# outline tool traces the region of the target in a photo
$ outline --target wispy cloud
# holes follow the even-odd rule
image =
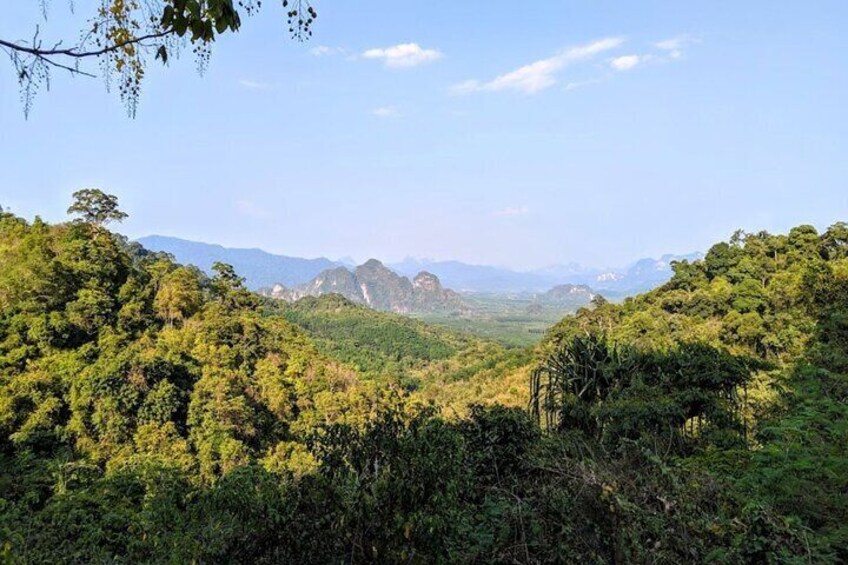
[[[393,118],[400,117],[401,113],[398,107],[394,106],[382,106],[384,107],[379,107],[372,110],[371,113],[373,115],[380,118]]]
[[[271,88],[269,84],[262,82],[255,81],[251,80],[243,79],[238,81],[240,85],[246,88],[260,90],[267,89]]]
[[[266,219],[271,217],[271,214],[268,209],[261,206],[251,200],[239,200],[235,202],[236,211],[241,215],[254,219]]]
[[[692,45],[701,43],[701,38],[689,35],[679,35],[670,38],[652,43],[643,53],[636,53],[617,56],[607,59],[606,63],[611,70],[621,72],[628,71],[650,65],[665,63],[674,60],[683,59],[684,50]],[[611,79],[614,75],[608,72],[601,78],[568,83],[564,89],[568,91]]]
[[[654,43],[654,47],[667,53],[668,58],[673,59],[678,59],[682,58],[684,49],[693,44],[702,42],[699,38],[684,34]]]
[[[338,47],[334,47],[321,45],[310,49],[309,53],[314,56],[319,57],[324,56],[343,55],[347,53],[346,49]]]
[[[672,38],[657,42],[653,45],[659,49],[666,50],[675,50],[680,49],[683,45],[685,40],[682,36],[680,37]]]
[[[518,207],[507,207],[493,212],[492,215],[496,217],[511,217],[525,215],[529,213],[529,208],[526,206],[522,206]]]
[[[700,43],[700,39],[687,35],[680,35],[674,37],[653,43],[654,52],[642,54],[630,54],[616,57],[609,60],[609,64],[611,68],[617,71],[628,71],[638,66],[642,66],[646,64],[668,62],[666,61],[680,59],[683,57],[684,49],[695,43]]]
[[[385,67],[398,69],[401,68],[409,68],[432,62],[442,58],[442,53],[435,49],[425,49],[416,43],[405,43],[385,48],[374,48],[366,50],[362,53],[362,57],[369,59],[382,60]]]
[[[646,57],[634,54],[630,54],[614,58],[610,60],[610,66],[617,71],[624,71],[632,69],[646,60]]]
[[[593,85],[598,84],[605,80],[602,78],[598,78],[594,79],[590,79],[579,81],[574,81],[567,83],[563,90],[570,91]]]
[[[553,86],[557,81],[557,73],[566,67],[576,62],[587,59],[604,52],[618,47],[625,41],[621,38],[605,38],[590,43],[573,47],[546,59],[542,59],[518,68],[488,81],[469,80],[455,85],[452,89],[453,94],[467,94],[475,92],[512,90],[530,94],[535,93]]]

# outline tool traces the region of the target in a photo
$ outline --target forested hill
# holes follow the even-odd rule
[[[712,347],[735,355],[757,370],[738,387],[729,389],[727,399],[739,404],[740,425],[747,435],[747,449],[721,450],[686,460],[724,481],[722,488],[746,501],[745,512],[766,510],[772,527],[785,528],[784,534],[813,540],[804,557],[792,557],[789,538],[770,541],[771,549],[765,552],[771,562],[848,562],[848,359],[848,224],[840,221],[820,235],[813,226],[801,225],[784,234],[736,232],[729,241],[715,244],[701,261],[673,263],[674,275],[666,285],[615,305],[602,300],[564,319],[549,331],[542,348],[548,352],[539,377],[543,385],[546,368],[566,366],[582,355],[594,356],[590,365],[609,363],[609,354],[631,358],[623,364],[633,371],[632,361],[649,352],[667,352],[692,347]],[[690,390],[683,394],[689,400],[668,401],[686,372],[679,367],[661,365],[650,378],[641,377],[626,387],[629,378],[619,380],[603,400],[590,400],[598,417],[625,420],[664,413],[663,421],[684,408],[695,398]],[[584,336],[602,336],[602,344],[615,344],[618,349],[582,347]],[[720,371],[702,368],[700,378],[717,384],[724,379]],[[764,543],[752,530],[746,542],[752,546]],[[554,411],[548,415],[561,422],[569,418],[568,413]],[[549,391],[542,391],[539,398],[549,398]]]
[[[800,226],[792,229],[787,235],[737,232],[729,241],[715,244],[702,260],[672,262],[673,276],[669,282],[650,292],[626,299],[620,306],[601,301],[596,308],[580,311],[577,316],[565,318],[548,332],[548,341],[561,342],[588,331],[603,330],[612,340],[647,347],[670,347],[681,341],[700,342],[723,346],[736,353],[753,355],[778,363],[788,363],[798,359],[806,350],[817,324],[816,312],[810,309],[811,301],[815,300],[817,268],[825,271],[842,269],[848,235],[848,224],[837,223],[820,236],[812,226]]]
[[[210,277],[107,231],[104,223],[122,219],[113,197],[89,190],[75,194],[77,221],[53,225],[0,212],[0,556],[4,562],[41,563],[689,563],[843,563],[848,557],[848,228],[840,223],[821,234],[804,225],[784,235],[740,234],[712,248],[703,261],[675,263],[673,280],[661,288],[614,306],[600,300],[559,323],[536,353],[501,346],[327,296],[284,305],[251,293],[231,265],[215,264]]]

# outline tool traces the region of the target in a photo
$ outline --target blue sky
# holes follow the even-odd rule
[[[235,35],[218,41],[207,73],[199,77],[189,52],[168,68],[151,64],[136,119],[129,119],[116,94],[106,93],[102,80],[54,76],[51,91],[40,94],[26,121],[10,64],[0,60],[0,204],[22,215],[62,220],[72,191],[92,185],[118,195],[130,218],[119,230],[132,237],[155,233],[301,256],[399,259],[408,255],[528,268],[577,261],[593,266],[622,264],[640,257],[702,250],[737,229],[781,231],[804,222],[822,228],[848,217],[848,2],[543,0],[538,2],[315,0],[319,16],[312,41],[302,44],[287,39],[281,6],[271,1]],[[53,0],[49,20],[41,24],[43,36],[75,35],[91,2],[77,0],[74,18],[63,0]],[[13,0],[0,24],[0,38],[28,37],[39,18],[32,0]]]

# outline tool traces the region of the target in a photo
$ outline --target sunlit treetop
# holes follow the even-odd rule
[[[74,193],[72,205],[67,210],[68,214],[79,216],[80,221],[97,226],[101,226],[113,222],[121,222],[129,216],[119,209],[116,196],[105,193],[98,189],[92,188],[79,190]]]

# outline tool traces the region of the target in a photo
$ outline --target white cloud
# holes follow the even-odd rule
[[[654,43],[654,47],[660,50],[667,52],[668,58],[673,59],[680,59],[683,55],[683,49],[695,43],[701,43],[699,38],[686,35],[682,35],[667,39]]]
[[[548,88],[556,83],[556,74],[562,69],[575,62],[593,57],[593,56],[620,46],[625,41],[621,38],[605,38],[590,43],[570,48],[558,54],[548,58],[539,60],[499,76],[488,82],[482,82],[475,80],[469,80],[456,85],[450,90],[455,94],[465,94],[482,91],[491,91],[514,90],[528,94],[532,94]]]
[[[629,70],[635,67],[643,61],[645,58],[638,55],[632,54],[614,58],[610,61],[610,65],[614,70],[623,71]]]
[[[679,37],[672,38],[657,42],[653,45],[659,49],[663,50],[672,51],[679,50],[687,44],[689,40],[686,36],[677,36]]]
[[[253,89],[266,89],[270,88],[270,85],[266,83],[243,79],[239,81],[240,85],[246,88]]]
[[[255,219],[267,219],[271,216],[270,212],[265,208],[256,204],[254,201],[248,200],[239,200],[235,202],[236,210],[240,215]]]
[[[529,208],[525,206],[519,207],[509,207],[495,211],[492,214],[493,216],[498,217],[511,217],[516,216],[525,215],[529,213]]]
[[[333,47],[321,45],[313,48],[309,51],[311,55],[318,57],[325,56],[342,55],[347,52],[345,49],[337,47]]]
[[[385,106],[383,107],[379,107],[372,110],[371,113],[373,115],[380,118],[392,118],[399,117],[401,114],[399,109],[395,106]]]
[[[467,80],[460,83],[451,86],[449,90],[451,94],[458,95],[463,95],[472,93],[482,89],[481,86],[482,86],[480,82],[476,80]]]
[[[679,50],[682,44],[681,38],[674,38],[670,39],[661,41],[654,44],[658,49],[667,50]]]
[[[432,62],[441,58],[443,54],[439,51],[434,49],[425,49],[416,43],[406,43],[384,48],[374,48],[366,50],[362,55],[365,59],[375,59],[382,60],[385,66],[389,68],[410,68],[423,64]]]

